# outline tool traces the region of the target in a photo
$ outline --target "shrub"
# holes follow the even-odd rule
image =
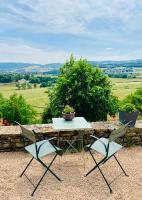
[[[50,105],[48,105],[44,110],[42,114],[42,123],[51,123],[52,119],[51,121],[52,117],[52,113]]]
[[[101,69],[97,67],[95,68],[90,64],[86,60],[82,59],[75,61],[72,55],[71,56],[70,61],[67,61],[60,70],[60,74],[53,89],[50,94],[49,99],[50,97],[50,117],[52,116],[57,117],[61,116],[62,111],[65,105],[69,105],[74,108],[76,112],[76,116],[84,116],[87,120],[91,121],[98,120],[107,120],[107,115],[111,109],[112,104],[111,101],[112,97],[111,90],[111,84],[109,78],[103,73]],[[45,112],[49,110],[49,105],[48,108],[44,113],[43,117],[45,116]]]
[[[35,119],[36,112],[33,109],[31,105],[27,104],[25,100],[22,96],[18,96],[15,94],[13,95],[11,95],[9,99],[3,101],[3,105],[1,107],[1,111],[4,119],[10,122],[11,123],[15,122],[13,121],[18,121],[19,123],[24,124],[32,123]]]
[[[122,104],[120,107],[120,111],[125,112],[135,112],[136,110],[135,104],[134,106],[132,103],[125,103],[127,104]]]
[[[130,103],[134,105],[138,111],[142,113],[142,89],[140,88],[138,89],[133,93],[127,96],[127,97],[121,102],[125,104],[126,103]]]
[[[114,115],[118,112],[119,108],[119,103],[120,103],[117,97],[115,96],[111,96],[110,100],[110,104],[109,115],[112,116],[116,116]]]

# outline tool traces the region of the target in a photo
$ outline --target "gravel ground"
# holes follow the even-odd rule
[[[30,158],[29,154],[22,152],[18,152],[0,153],[0,200],[65,200],[132,200],[142,200],[142,147],[135,147],[127,149],[126,148],[120,151],[117,156],[123,165],[129,175],[129,178],[122,174],[119,178],[114,181],[111,186],[114,194],[110,194],[108,189],[98,170],[95,171],[86,178],[83,176],[88,170],[92,168],[94,164],[89,154],[85,152],[85,161],[86,165],[84,170],[83,164],[82,155],[81,153],[68,154],[64,155],[61,159],[57,158],[57,159],[53,165],[52,168],[59,176],[63,181],[61,182],[57,181],[50,173],[47,173],[38,189],[33,197],[30,196],[33,188],[32,186],[24,176],[20,179],[19,175]],[[105,164],[102,168],[107,178],[111,182],[113,178],[121,173],[121,171],[115,160],[113,158]],[[36,182],[45,169],[34,161],[27,171],[26,175],[27,174],[31,177],[32,181]],[[47,157],[49,158],[44,159],[47,164],[48,160],[52,157]],[[100,155],[96,154],[97,158],[100,159]]]

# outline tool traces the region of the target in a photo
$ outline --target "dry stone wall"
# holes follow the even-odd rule
[[[34,129],[37,135],[37,140],[52,138],[50,137],[54,137],[58,138],[54,141],[62,147],[65,145],[65,140],[78,138],[77,137],[81,134],[85,135],[84,136],[84,144],[88,144],[90,141],[90,135],[93,134],[98,137],[108,137],[112,130],[119,127],[119,123],[117,122],[92,122],[92,129],[90,130],[84,130],[76,131],[78,130],[59,132],[54,130],[52,126],[52,124],[44,124],[40,125],[36,124],[34,125],[26,125],[24,126],[32,130]],[[10,151],[19,150],[23,149],[23,144],[20,139],[21,131],[19,126],[0,126],[0,151]],[[125,144],[125,146],[140,145],[142,146],[142,121],[137,121],[135,127],[127,129]],[[26,144],[29,144],[29,141],[27,141]]]

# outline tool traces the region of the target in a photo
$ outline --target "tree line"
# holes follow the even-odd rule
[[[55,83],[57,78],[56,77],[48,76],[35,76],[34,74],[16,73],[0,73],[0,83],[6,83],[17,82],[22,79],[24,79],[30,83],[35,84],[40,84],[40,87],[45,87],[50,86]]]

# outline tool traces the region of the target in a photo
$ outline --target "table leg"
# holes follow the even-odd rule
[[[80,145],[82,157],[83,163],[83,167],[85,170],[86,165],[85,164],[85,153],[83,148],[84,146],[84,131],[80,131],[79,134]]]
[[[57,146],[60,147],[60,131],[58,131],[57,136]],[[61,159],[62,159],[60,155],[59,158],[59,167],[60,171],[62,167],[61,163],[62,163]]]

